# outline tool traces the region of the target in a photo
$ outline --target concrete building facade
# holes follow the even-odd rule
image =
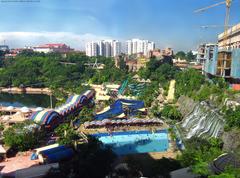
[[[226,46],[228,50],[239,48],[240,48],[240,23],[228,29],[227,33],[222,33],[218,35],[218,43],[220,51],[224,46]],[[226,36],[228,37],[225,37]]]
[[[205,63],[206,59],[212,59],[214,54],[214,51],[217,46],[217,44],[211,43],[207,43],[199,45],[196,59],[198,63],[203,64]]]
[[[121,54],[121,43],[117,40],[102,40],[100,41],[96,41],[88,42],[85,47],[86,49],[86,55],[91,57],[92,56],[98,56],[113,57],[117,56]]]
[[[213,51],[213,56],[212,58],[208,56],[205,63],[204,68],[204,72],[211,75],[216,76],[223,77],[228,80],[231,84],[235,85],[239,85],[240,83],[240,24],[234,26],[228,30],[228,34],[227,39],[225,36],[224,38],[224,33],[221,33],[218,37],[218,49],[216,46]]]
[[[148,58],[152,58],[154,57],[159,59],[164,57],[165,56],[173,56],[173,49],[171,48],[167,48],[163,49],[156,49],[148,51],[148,55],[147,56]]]
[[[146,57],[147,55],[150,50],[154,50],[155,48],[155,43],[147,40],[133,39],[126,41],[126,45],[127,45],[126,49],[127,49],[126,51],[128,55],[136,54],[139,53],[143,53]]]

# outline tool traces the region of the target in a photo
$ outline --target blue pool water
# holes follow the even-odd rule
[[[111,134],[105,133],[93,134],[92,136],[96,137],[97,138],[106,146],[110,146],[115,153],[119,155],[134,154],[139,153],[158,152],[162,152],[167,151],[167,150],[169,146],[168,139],[168,135],[166,130],[160,130],[153,133],[148,131],[137,131],[119,132],[115,132],[110,135]]]

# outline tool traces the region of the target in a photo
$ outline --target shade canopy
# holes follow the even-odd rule
[[[6,109],[9,111],[14,109],[14,107],[12,106],[8,106]]]
[[[23,107],[19,110],[23,113],[27,113],[30,112],[30,109],[27,107]]]
[[[44,109],[42,107],[38,107],[34,110],[37,111],[42,111]]]

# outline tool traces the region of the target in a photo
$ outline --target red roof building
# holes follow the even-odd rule
[[[54,52],[67,53],[72,51],[74,50],[70,48],[70,46],[65,45],[67,44],[59,43],[53,43],[51,44],[47,44],[41,45],[34,47],[33,48],[34,51],[39,52],[49,53],[50,52]]]

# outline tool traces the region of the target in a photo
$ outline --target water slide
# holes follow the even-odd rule
[[[130,90],[132,93],[133,94],[136,96],[138,96],[143,90],[145,86],[145,83],[141,83],[143,84],[129,84],[128,86]]]
[[[118,91],[118,94],[122,95],[124,92],[128,84],[128,80],[129,79],[125,80],[121,86]]]
[[[120,99],[119,101],[121,101],[123,105],[127,105],[128,108],[137,110],[143,108],[144,106],[144,102],[143,101],[135,100]]]
[[[117,100],[116,102],[115,100],[115,104],[114,102],[107,111],[103,112],[101,112],[101,113],[94,116],[95,120],[102,120],[108,118],[112,118],[122,114],[124,112],[123,109],[121,101]]]
[[[112,104],[109,109],[104,112],[103,111],[95,115],[95,120],[101,120],[105,119],[116,118],[120,116],[118,115],[124,116],[124,108],[128,108],[130,113],[128,114],[133,115],[135,115],[140,109],[144,108],[144,102],[142,101],[137,100],[133,100],[119,99],[120,100],[116,100],[115,103]]]
[[[70,114],[77,112],[80,112],[83,106],[86,105],[90,105],[93,100],[94,94],[95,96],[95,91],[93,90],[88,90],[86,91],[80,95],[74,95],[70,96],[64,104],[57,108],[50,110],[46,110],[34,112],[30,117],[30,121],[31,120],[38,124],[43,125],[47,128],[52,129],[56,128],[64,119],[66,117]]]

